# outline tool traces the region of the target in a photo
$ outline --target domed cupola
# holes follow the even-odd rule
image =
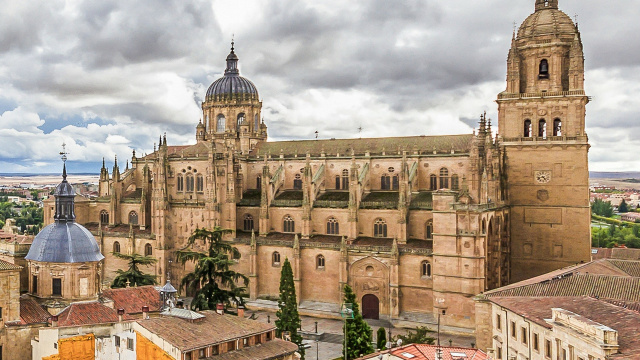
[[[205,101],[215,100],[213,101],[238,99],[241,100],[250,100],[248,99],[258,100],[258,92],[256,86],[249,80],[241,76],[240,75],[238,67],[238,58],[234,51],[234,42],[232,42],[231,52],[226,59],[227,66],[224,72],[224,76],[211,84],[207,91]]]
[[[66,164],[63,169],[63,180],[56,188],[54,193],[55,199],[55,213],[54,218],[55,222],[43,228],[34,239],[29,251],[25,258],[32,261],[58,263],[98,262],[104,258],[94,237],[85,227],[75,222],[74,204],[75,190],[67,181]]]
[[[518,32],[518,40],[537,38],[544,36],[550,36],[562,38],[566,38],[571,41],[577,32],[577,28],[571,18],[565,13],[558,8],[558,0],[536,0],[535,8],[535,12],[528,17],[521,25]]]

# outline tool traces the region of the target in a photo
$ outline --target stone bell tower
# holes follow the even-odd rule
[[[498,95],[499,123],[499,140],[505,151],[507,160],[506,183],[508,187],[508,201],[511,205],[512,271],[511,278],[514,282],[570,265],[590,260],[590,217],[588,175],[588,139],[585,129],[586,106],[589,100],[584,91],[584,60],[582,44],[578,27],[558,6],[558,0],[536,0],[534,13],[527,18],[513,36],[507,62],[507,89]]]

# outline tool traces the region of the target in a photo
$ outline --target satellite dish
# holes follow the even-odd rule
[[[398,339],[397,342],[398,347],[400,347],[402,344],[402,339]]]

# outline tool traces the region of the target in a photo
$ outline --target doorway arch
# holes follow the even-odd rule
[[[371,294],[367,294],[362,297],[362,312],[363,318],[368,319],[379,319],[380,306],[380,302],[377,296]]]

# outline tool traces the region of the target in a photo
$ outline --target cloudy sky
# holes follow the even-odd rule
[[[124,162],[134,148],[138,154],[151,152],[159,136],[166,131],[169,145],[195,143],[195,126],[201,116],[199,105],[209,84],[222,74],[233,33],[242,74],[258,85],[271,140],[311,139],[317,129],[321,138],[335,138],[469,133],[483,110],[496,120],[496,95],[505,88],[506,59],[514,22],[520,24],[534,9],[534,0],[339,0],[65,0],[0,1],[0,173],[19,172],[44,173],[59,172],[61,143],[67,143],[72,172],[98,172],[103,157],[112,165],[115,154]],[[561,9],[578,19],[585,48],[587,93],[594,99],[588,106],[587,128],[592,146],[590,153],[591,170],[606,171],[640,170],[640,45],[636,39],[640,33],[640,7],[635,0],[560,0]]]

